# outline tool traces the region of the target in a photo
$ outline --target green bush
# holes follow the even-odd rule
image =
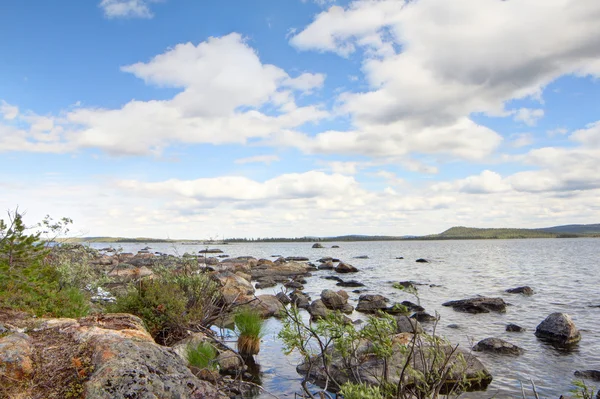
[[[220,300],[220,293],[216,284],[207,275],[198,275],[186,276],[161,273],[159,277],[143,280],[131,288],[125,295],[119,296],[114,304],[108,306],[108,311],[131,313],[142,318],[152,336],[160,343],[168,345],[185,337],[188,329],[196,324],[208,326],[215,320],[221,311]]]
[[[203,342],[197,345],[188,345],[186,355],[189,365],[202,369],[208,368],[209,369],[215,369],[216,367],[215,360],[217,356],[217,352],[213,345]]]
[[[235,326],[238,333],[238,352],[244,356],[251,356],[259,353],[260,347],[260,340],[264,334],[264,323],[262,317],[257,312],[250,309],[243,308],[235,314],[234,319]]]
[[[383,395],[380,390],[378,386],[371,386],[364,384],[360,384],[346,383],[341,386],[340,393],[344,399],[383,399]]]

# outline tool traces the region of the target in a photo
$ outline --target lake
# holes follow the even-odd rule
[[[225,253],[233,257],[248,255],[258,258],[269,258],[273,255],[292,256],[307,256],[313,261],[325,256],[338,258],[357,267],[361,272],[341,277],[362,281],[369,293],[385,295],[392,302],[417,301],[412,295],[392,288],[392,282],[409,280],[425,284],[418,286],[421,305],[431,314],[438,312],[441,318],[436,332],[466,349],[487,336],[501,338],[525,349],[525,353],[517,357],[475,353],[495,379],[485,392],[473,392],[461,396],[468,398],[521,397],[521,382],[532,398],[530,379],[534,381],[541,398],[557,398],[571,389],[575,370],[600,368],[600,257],[600,238],[581,238],[576,239],[405,241],[366,242],[326,242],[323,249],[311,249],[312,243],[238,243],[219,246]],[[262,385],[269,391],[282,397],[293,397],[293,393],[301,390],[296,372],[297,356],[284,356],[276,336],[280,323],[274,319],[267,321],[268,332],[256,361],[261,365]],[[534,337],[535,327],[553,312],[569,313],[582,335],[582,341],[571,351],[560,351]],[[445,301],[472,297],[478,295],[500,297],[511,304],[505,313],[471,314],[461,313],[440,305]],[[332,271],[318,271],[308,278],[305,291],[315,300],[323,289],[337,289],[334,282],[320,277],[338,274]],[[177,245],[162,243],[149,243],[153,251],[175,254],[194,253],[207,247],[201,245]],[[506,289],[529,284],[536,294],[530,297],[505,293]],[[125,252],[136,252],[147,244],[118,243]],[[504,331],[507,323],[515,323],[527,329],[525,333],[511,333]],[[348,290],[351,305],[355,306],[359,295]],[[281,290],[279,286],[256,292],[273,294]],[[415,263],[417,258],[427,258],[431,263]],[[94,248],[106,247],[111,244],[93,243]],[[365,318],[362,314],[355,312],[350,318]],[[366,254],[370,259],[354,259]],[[452,324],[458,324],[458,329],[448,328]],[[260,399],[271,397],[262,393]],[[340,245],[334,250],[331,245]]]

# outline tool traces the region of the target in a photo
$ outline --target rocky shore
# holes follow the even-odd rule
[[[81,246],[73,246],[63,252],[75,259],[85,258],[98,274],[105,277],[105,283],[90,294],[95,313],[91,316],[75,319],[34,317],[22,312],[0,309],[0,374],[3,384],[0,397],[59,397],[67,392],[74,398],[235,398],[260,391],[248,373],[245,360],[210,329],[187,331],[187,336],[167,346],[159,345],[139,317],[128,314],[108,314],[103,312],[104,305],[113,301],[130,286],[154,279],[158,270],[168,270],[173,273],[204,273],[217,284],[227,309],[248,308],[260,314],[262,318],[281,317],[284,307],[296,306],[307,311],[312,321],[323,319],[333,312],[342,312],[346,324],[360,322],[347,317],[355,311],[366,315],[389,314],[395,319],[397,328],[393,340],[395,349],[390,359],[391,370],[399,375],[405,360],[403,349],[415,334],[425,334],[421,323],[439,323],[437,314],[409,301],[394,303],[378,293],[361,293],[355,308],[348,302],[349,294],[346,290],[323,290],[318,298],[311,298],[304,291],[309,276],[324,270],[334,271],[335,275],[326,277],[336,280],[336,285],[343,288],[361,288],[360,270],[344,260],[331,258],[321,258],[312,263],[308,257],[279,257],[272,259],[259,259],[249,256],[230,258],[225,255],[209,256],[223,253],[218,249],[206,250],[201,254],[175,256],[151,252],[149,247],[137,253],[120,253],[110,248],[95,250]],[[476,357],[476,352],[489,352],[504,356],[520,356],[524,349],[498,338],[490,337],[475,344],[471,350],[460,349],[461,358],[467,359],[466,366],[453,380],[468,379],[474,389],[484,389],[494,377]],[[581,339],[581,334],[567,314],[553,313],[540,323],[534,333],[536,338],[550,343],[561,349],[570,348]],[[331,356],[339,381],[363,381],[376,386],[377,380],[370,377],[373,371],[383,366],[379,360],[373,358],[361,364],[345,365],[336,353],[332,351]],[[218,350],[216,371],[202,372],[189,366],[184,349],[191,343],[211,342]],[[474,297],[441,303],[459,312],[472,313],[507,312],[507,304],[503,298]],[[328,378],[319,370],[299,363],[297,372],[307,374],[313,383],[324,387]],[[530,287],[507,288],[507,293],[518,295],[535,295]],[[223,326],[231,324],[232,314],[224,314],[214,323]],[[269,287],[281,289],[276,295],[266,294],[257,295],[256,290]],[[600,375],[597,370],[576,371],[585,377]],[[521,327],[510,323],[506,331],[523,332]],[[365,342],[356,350],[369,353],[369,343]],[[400,282],[399,286],[409,289],[411,282]]]

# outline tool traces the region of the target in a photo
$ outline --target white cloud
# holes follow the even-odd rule
[[[258,155],[260,156],[255,156],[237,159],[235,161],[236,164],[260,163],[264,163],[268,165],[269,165],[273,162],[277,162],[281,160],[280,159],[277,155]]]
[[[18,116],[19,112],[19,108],[16,106],[10,105],[3,100],[1,101],[0,102],[0,113],[5,120],[13,120]]]
[[[102,0],[98,6],[103,9],[104,15],[108,18],[144,18],[148,19],[154,17],[149,7],[149,3],[157,2],[162,0]]]
[[[512,143],[510,143],[512,147],[519,148],[527,146],[533,144],[533,138],[532,134],[528,133],[520,133],[518,134],[514,134],[510,136],[511,142]]]
[[[182,89],[172,99],[143,101],[132,100],[119,109],[108,109],[81,107],[64,111],[58,116],[45,118],[46,126],[53,125],[52,136],[45,136],[44,145],[39,144],[32,121],[41,119],[31,112],[20,119],[28,128],[4,130],[4,135],[15,135],[0,141],[0,151],[13,151],[19,140],[22,151],[40,151],[44,149],[66,152],[79,148],[98,148],[112,154],[133,155],[159,154],[167,147],[175,143],[210,143],[215,144],[234,143],[243,144],[251,138],[267,137],[328,116],[328,112],[315,105],[297,106],[291,89],[303,91],[315,90],[323,84],[324,75],[305,73],[293,78],[279,67],[261,62],[257,54],[238,33],[211,39],[196,45],[189,43],[178,45],[146,63],[138,63],[123,67],[123,71],[131,73],[151,84]],[[262,107],[271,109],[269,113],[261,111]]]
[[[544,109],[539,109],[521,108],[514,111],[514,120],[522,122],[529,126],[535,126],[538,120],[544,116]]]

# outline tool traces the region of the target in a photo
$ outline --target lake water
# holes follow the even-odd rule
[[[383,294],[392,301],[415,300],[411,295],[392,288],[392,282],[409,280],[425,284],[418,286],[421,304],[431,314],[438,312],[441,318],[436,332],[466,349],[487,336],[502,338],[525,349],[525,353],[517,357],[475,353],[495,378],[486,391],[464,394],[465,398],[498,398],[521,397],[521,382],[532,398],[530,379],[534,381],[541,398],[556,398],[568,392],[574,379],[574,371],[580,369],[600,369],[600,275],[600,239],[573,239],[417,241],[349,242],[324,243],[325,249],[311,249],[312,243],[238,243],[219,246],[229,256],[249,255],[258,258],[269,258],[273,255],[292,256],[307,256],[313,261],[325,256],[339,258],[357,267],[361,272],[341,277],[362,281],[369,293]],[[267,321],[268,332],[256,361],[261,365],[263,387],[280,397],[292,397],[301,390],[296,372],[297,356],[284,356],[276,336],[280,323],[274,319]],[[540,341],[534,335],[535,327],[553,312],[569,313],[582,334],[582,340],[572,351],[564,352]],[[461,313],[440,305],[445,301],[472,297],[478,295],[500,297],[511,304],[506,313],[472,314]],[[334,282],[320,277],[337,274],[332,271],[318,271],[308,278],[305,291],[315,300],[323,289],[338,289]],[[196,252],[206,246],[161,244],[151,243],[152,250],[167,253]],[[536,292],[530,297],[505,293],[506,289],[529,284]],[[524,333],[504,332],[507,323],[515,323],[527,329]],[[147,245],[142,244],[118,244],[127,252],[135,252]],[[280,286],[256,292],[258,294],[280,292]],[[355,306],[359,297],[349,289],[350,303]],[[417,258],[427,258],[431,263],[415,263]],[[355,312],[350,318],[364,318],[362,314]],[[93,247],[100,248],[108,244],[94,243]],[[458,324],[460,329],[447,328],[451,324]],[[365,254],[370,259],[354,259]],[[339,245],[340,249],[332,249],[331,245]]]

